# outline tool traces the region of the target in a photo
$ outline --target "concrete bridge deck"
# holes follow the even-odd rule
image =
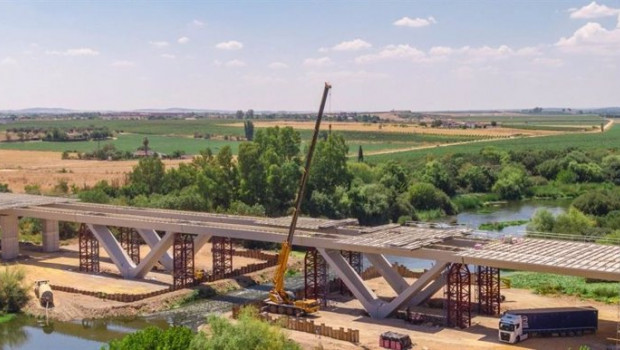
[[[505,241],[484,238],[467,228],[441,225],[402,226],[392,224],[376,227],[362,227],[354,220],[336,220],[301,218],[293,243],[297,245],[316,248],[372,316],[383,317],[437,280],[448,263],[456,263],[571,275],[615,281],[620,281],[620,247],[590,243],[528,238]],[[113,260],[123,276],[130,278],[141,278],[158,261],[170,260],[168,250],[172,243],[172,233],[186,233],[198,235],[196,242],[205,242],[213,236],[281,243],[286,237],[290,218],[267,218],[94,204],[76,202],[49,197],[0,194],[0,226],[3,230],[2,257],[8,260],[18,255],[17,234],[17,217],[37,218],[44,220],[44,250],[53,250],[58,238],[58,220],[87,224]],[[360,252],[376,267],[399,296],[388,305],[380,301],[339,253],[340,250]],[[137,267],[122,250],[107,227],[127,227],[136,229],[152,248],[151,252]],[[394,256],[435,260],[435,266],[411,286],[392,270],[385,256]],[[161,239],[156,231],[167,231]]]

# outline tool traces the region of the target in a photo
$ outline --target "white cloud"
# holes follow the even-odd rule
[[[167,59],[175,59],[176,57],[175,55],[171,54],[161,54],[160,57]]]
[[[415,18],[413,19],[408,17],[404,17],[394,22],[393,21],[393,25],[398,26],[411,27],[416,28],[428,26],[432,24],[435,24],[436,22],[435,18],[431,16],[427,17],[429,18]]]
[[[537,57],[531,62],[538,65],[540,65],[550,67],[560,67],[563,65],[563,61],[560,59],[553,58]]]
[[[243,48],[243,43],[237,41],[231,40],[232,41],[222,42],[214,46],[218,49],[227,50],[238,50]]]
[[[320,67],[328,66],[332,64],[333,64],[333,62],[329,57],[325,56],[324,57],[316,58],[309,58],[305,59],[303,63],[305,66]]]
[[[191,40],[187,37],[183,36],[184,37],[181,37],[176,41],[180,44],[185,44],[189,42]]]
[[[236,59],[232,60],[231,60],[224,63],[224,66],[232,68],[239,67],[244,67],[248,65],[244,62],[240,60]]]
[[[133,67],[135,66],[135,62],[126,60],[117,60],[112,63],[111,66],[120,68]]]
[[[332,49],[336,51],[354,51],[369,48],[373,46],[369,43],[363,40],[358,38],[350,41],[344,41],[334,46]]]
[[[614,16],[620,14],[620,9],[612,8],[608,7],[605,5],[599,5],[594,1],[589,4],[578,9],[569,9],[570,14],[570,18],[577,19],[589,19],[605,17]]]
[[[355,58],[355,63],[365,63],[384,60],[401,59],[419,60],[424,58],[426,56],[424,52],[417,49],[417,48],[402,44],[400,45],[388,45],[382,50],[378,53],[365,55]]]
[[[17,60],[9,56],[8,56],[1,60],[0,61],[0,65],[13,65],[17,63]]]
[[[289,67],[288,65],[282,62],[273,62],[268,65],[268,67],[271,69],[285,69]]]
[[[593,22],[589,22],[574,32],[569,38],[563,37],[554,45],[565,51],[570,52],[596,54],[620,54],[620,27],[608,30],[598,23]]]
[[[95,56],[99,55],[99,52],[93,49],[89,48],[76,48],[72,49],[68,49],[64,51],[49,50],[45,52],[47,55],[68,56]]]
[[[205,23],[197,19],[195,19],[189,24],[195,27],[200,28],[205,26]]]
[[[324,53],[329,52],[329,48],[323,47],[322,47],[318,49],[319,54],[320,53]]]
[[[169,46],[169,43],[166,41],[149,41],[149,44],[154,47],[157,48],[164,48]]]
[[[451,54],[455,51],[452,48],[443,46],[435,46],[437,47],[433,47],[429,50],[429,54],[432,56],[446,56]]]
[[[255,74],[253,75],[245,75],[241,78],[245,81],[251,84],[260,85],[265,85],[277,83],[282,83],[286,81],[285,79],[266,75]]]

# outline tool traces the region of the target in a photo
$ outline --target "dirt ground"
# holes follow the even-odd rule
[[[40,247],[28,244],[20,244],[21,255],[16,264],[24,268],[26,275],[26,283],[31,284],[37,280],[44,279],[49,280],[51,284],[110,294],[115,293],[140,294],[169,288],[172,283],[171,275],[162,270],[161,265],[157,271],[150,271],[143,280],[130,280],[122,278],[117,269],[103,249],[100,250],[100,274],[90,274],[79,272],[78,246],[76,242],[72,242],[67,245],[62,246],[60,252],[50,253],[41,252]],[[133,303],[126,303],[107,300],[79,294],[59,292],[54,292],[55,306],[50,313],[50,317],[63,321],[95,317],[129,315],[134,315],[141,312],[149,312],[164,309],[177,300],[191,293],[190,289],[186,289],[165,294]],[[212,266],[211,244],[207,243],[195,256],[195,267],[210,270]],[[233,256],[233,263],[235,268],[262,261],[245,257]],[[34,293],[32,299],[26,311],[36,315],[44,315],[45,311],[34,299]],[[223,280],[213,288],[227,290],[240,287],[232,280]],[[141,257],[145,257],[149,250],[145,245],[141,249]]]
[[[138,162],[137,160],[119,161],[73,160],[61,160],[62,153],[56,152],[0,150],[0,183],[7,183],[13,192],[24,193],[24,185],[39,185],[44,192],[52,189],[62,180],[67,181],[69,185],[84,186],[91,186],[102,180],[106,180],[111,183],[123,184],[126,176]],[[191,160],[162,160],[167,167],[175,167],[182,162],[187,162]]]
[[[347,350],[352,349],[383,349],[378,346],[379,335],[386,331],[393,331],[410,335],[413,342],[417,344],[413,349],[461,349],[466,350],[489,349],[532,349],[559,350],[578,349],[582,345],[587,345],[592,349],[606,349],[608,345],[615,344],[608,338],[614,338],[618,319],[618,307],[597,302],[579,300],[578,298],[563,296],[556,297],[536,295],[527,290],[517,289],[502,290],[507,302],[502,304],[502,312],[508,309],[576,306],[595,306],[599,311],[599,329],[596,334],[577,337],[568,337],[532,338],[515,345],[498,343],[498,317],[473,316],[471,327],[463,330],[425,325],[415,326],[398,319],[373,320],[362,314],[360,303],[356,300],[341,299],[330,303],[327,309],[320,311],[320,316],[316,317],[315,323],[324,323],[334,328],[355,329],[360,330],[360,345],[295,331],[287,331],[291,338],[302,344],[305,349],[314,349],[320,345],[325,349]],[[369,281],[369,285],[379,296],[395,296],[394,292],[379,278]],[[442,313],[440,309],[416,308],[416,311],[438,314]],[[443,292],[439,292],[437,296],[442,296]]]
[[[370,132],[374,131],[402,133],[410,133],[440,135],[477,136],[507,137],[519,135],[524,136],[534,136],[551,135],[565,133],[561,131],[543,130],[516,129],[499,127],[483,129],[464,129],[432,128],[409,124],[385,123],[380,124],[366,123],[340,122],[327,122],[322,125],[322,129],[327,129],[331,126],[332,130],[341,131],[365,131]],[[315,123],[308,121],[254,121],[255,127],[271,127],[278,126],[283,127],[290,126],[296,129],[310,130],[314,129]],[[241,122],[233,125],[242,127]]]

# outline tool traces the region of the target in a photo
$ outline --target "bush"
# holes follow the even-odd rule
[[[151,326],[137,332],[129,334],[118,340],[112,340],[109,344],[108,349],[113,350],[185,350],[189,347],[194,335],[190,329],[182,326],[169,328],[164,331],[159,328]]]
[[[577,209],[586,214],[598,216],[606,216],[609,212],[620,209],[620,200],[616,197],[618,196],[610,191],[601,190],[601,191],[587,192],[574,200],[572,204]]]
[[[25,306],[29,299],[29,292],[28,294],[29,287],[24,285],[25,273],[23,269],[19,267],[13,267],[5,266],[3,270],[0,270],[0,313],[7,312],[15,313],[21,310],[21,308]]]
[[[451,215],[456,214],[457,210],[446,194],[442,191],[431,184],[427,183],[417,183],[410,186],[408,191],[409,201],[415,209],[425,211],[438,209],[443,210],[446,214]]]

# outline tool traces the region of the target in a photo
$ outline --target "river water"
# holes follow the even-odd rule
[[[210,299],[196,302],[182,308],[131,319],[100,320],[77,322],[52,322],[48,325],[43,321],[20,315],[16,319],[0,325],[0,350],[29,350],[54,349],[73,350],[98,349],[111,340],[151,325],[155,325],[164,328],[170,325],[184,325],[194,329],[205,320],[209,314],[220,313],[230,310],[232,304],[264,299],[271,288],[271,284],[263,284],[250,287]],[[523,201],[498,205],[490,211],[480,212],[465,212],[447,220],[477,229],[481,223],[518,220],[529,220],[537,209],[546,209],[555,214],[565,211],[571,201]],[[402,264],[413,270],[419,270],[431,267],[433,261],[398,257],[387,257],[390,261]],[[302,276],[287,277],[287,288],[294,289],[300,288],[304,285]],[[521,235],[525,232],[525,225],[504,228],[500,234]]]

